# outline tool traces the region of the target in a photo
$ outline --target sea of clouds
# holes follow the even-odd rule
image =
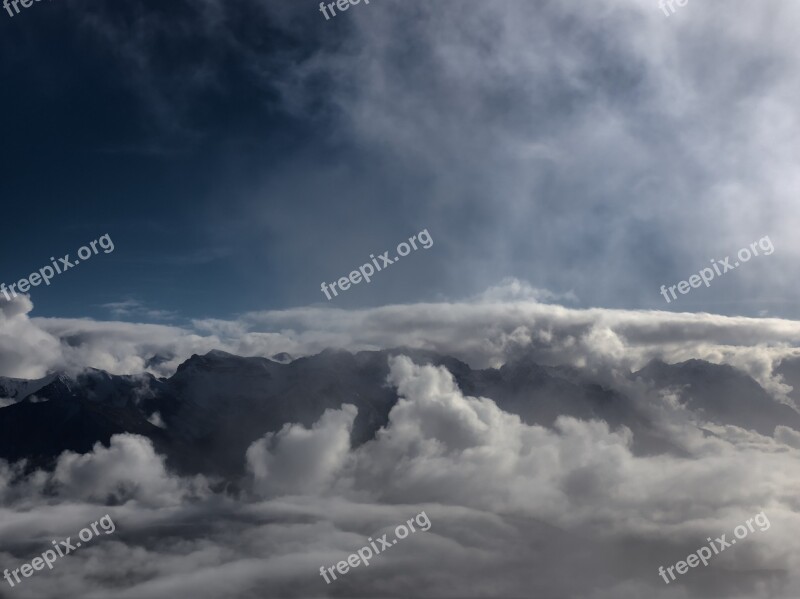
[[[349,404],[327,412],[310,428],[291,423],[253,443],[242,458],[249,474],[234,485],[171,473],[146,438],[122,434],[86,455],[62,454],[53,472],[22,476],[18,465],[0,464],[0,565],[13,568],[107,512],[118,526],[115,536],[101,539],[13,589],[13,597],[220,597],[578,597],[610,599],[722,597],[790,599],[799,583],[800,543],[794,533],[800,521],[800,434],[780,426],[772,438],[732,426],[711,425],[666,394],[650,396],[652,411],[676,451],[659,455],[634,455],[631,430],[563,417],[551,428],[526,424],[490,399],[464,395],[446,369],[393,358],[388,382],[401,397],[375,439],[353,450],[348,440],[357,409]],[[40,368],[85,364],[134,371],[154,352],[178,357],[216,347],[247,354],[310,353],[327,344],[351,348],[410,345],[458,354],[476,364],[497,362],[522,349],[532,350],[543,362],[580,364],[611,377],[655,355],[675,360],[699,356],[738,364],[770,385],[775,397],[786,399],[789,386],[771,370],[778,359],[794,355],[790,345],[800,329],[791,322],[699,315],[570,309],[519,298],[503,299],[497,292],[460,303],[397,306],[350,312],[306,309],[248,315],[235,322],[197,322],[195,330],[82,320],[28,319],[26,303],[4,306],[3,331],[22,330],[45,342],[25,349],[48,358],[46,362],[16,361],[17,374],[42,375]],[[773,525],[722,554],[711,565],[666,586],[656,570],[668,565],[762,510]],[[429,532],[412,535],[389,553],[327,586],[319,574],[320,565],[334,563],[424,509],[434,524]]]

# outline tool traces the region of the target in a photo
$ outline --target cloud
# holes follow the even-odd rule
[[[399,239],[398,222],[428,227],[436,238],[436,251],[412,270],[398,269],[368,291],[371,304],[435,297],[436,292],[465,297],[476,295],[506,275],[529,280],[534,288],[573,294],[591,305],[627,307],[664,305],[657,291],[768,234],[777,252],[682,298],[676,308],[734,314],[780,313],[796,317],[797,282],[786,276],[800,252],[793,233],[798,219],[796,156],[800,153],[797,80],[800,70],[793,27],[800,7],[788,2],[732,0],[724,10],[712,3],[697,3],[668,18],[651,2],[604,0],[591,4],[517,0],[461,6],[448,2],[383,1],[325,21],[314,3],[207,0],[171,11],[138,9],[75,8],[86,29],[113,50],[122,84],[131,86],[168,140],[178,128],[190,144],[238,109],[273,130],[279,114],[290,129],[263,139],[263,148],[247,144],[246,153],[274,166],[260,180],[232,181],[209,199],[212,213],[229,225],[213,245],[240,247],[239,240],[272,240],[261,258],[297,289],[317,288],[314,282]],[[284,139],[287,134],[300,140],[286,160]],[[283,291],[296,304],[309,301],[305,292]],[[305,238],[313,238],[326,251],[308,253]],[[295,222],[302,222],[308,237],[291,234]],[[271,45],[251,31],[270,31]],[[348,198],[348,212],[330,197]],[[162,65],[163,47],[169,47],[171,59]],[[238,101],[243,93],[254,99],[253,106]]]
[[[424,588],[427,597],[482,596],[578,596],[606,598],[727,596],[737,599],[789,599],[797,584],[800,544],[792,533],[800,522],[800,505],[797,501],[800,454],[783,431],[773,439],[740,429],[682,422],[673,439],[687,450],[683,456],[635,456],[631,451],[631,432],[623,427],[612,431],[605,422],[560,418],[553,429],[522,423],[517,416],[503,412],[491,399],[464,395],[445,368],[418,365],[403,356],[392,359],[389,380],[401,397],[377,438],[353,450],[346,442],[356,411],[351,405],[325,412],[310,429],[292,423],[254,443],[247,453],[249,494],[233,489],[213,493],[193,479],[171,475],[145,439],[130,435],[115,436],[109,448],[98,447],[84,456],[64,453],[52,474],[40,472],[27,476],[0,461],[0,490],[3,500],[0,553],[4,566],[17,567],[50,546],[51,538],[65,538],[108,512],[118,527],[114,534],[101,537],[14,589],[15,596],[30,598],[61,592],[66,596],[154,599],[178,594],[196,597],[337,596],[406,597]],[[763,509],[771,522],[770,530],[758,531],[667,588],[656,568],[673,564],[706,543],[706,537],[728,533]],[[319,567],[333,565],[424,509],[433,525],[429,531],[413,533],[365,567],[354,569],[328,587],[319,575]]]
[[[326,307],[308,307],[246,313],[234,320],[209,319],[193,321],[190,327],[56,318],[30,318],[31,300],[17,298],[12,317],[0,317],[0,375],[34,379],[55,371],[79,372],[88,366],[119,374],[150,372],[158,376],[169,376],[189,356],[219,349],[239,355],[271,356],[283,351],[300,358],[333,346],[354,351],[403,346],[428,349],[457,357],[476,367],[499,366],[523,352],[539,363],[551,365],[568,364],[601,372],[637,370],[654,358],[673,363],[695,358],[735,366],[753,377],[776,398],[787,403],[800,399],[791,389],[795,374],[800,372],[800,326],[796,321],[657,311],[567,308],[556,304],[542,304],[529,299],[508,300],[529,287],[525,282],[511,280],[490,290],[487,295],[463,301],[445,301],[349,310]]]
[[[108,309],[111,314],[117,318],[143,318],[155,320],[170,320],[176,317],[177,313],[173,311],[160,310],[147,308],[143,303],[137,300],[128,299],[120,302],[114,302],[103,304],[101,307]]]
[[[84,454],[65,452],[60,456],[51,481],[58,493],[70,498],[101,503],[118,504],[132,499],[152,506],[180,504],[191,492],[202,491],[204,483],[201,476],[194,484],[199,489],[191,489],[167,472],[164,459],[156,453],[150,441],[143,437],[132,435],[114,435],[107,449],[98,442],[90,453]]]
[[[397,388],[400,399],[389,415],[389,423],[374,439],[354,451],[349,459],[333,448],[329,472],[338,472],[335,487],[341,491],[346,479],[354,493],[369,492],[377,502],[419,504],[432,501],[503,513],[525,514],[563,527],[610,526],[617,533],[651,534],[657,524],[662,534],[673,526],[677,535],[693,520],[719,526],[733,523],[728,514],[721,518],[719,488],[725,489],[726,501],[751,508],[782,502],[787,496],[773,494],[785,484],[784,474],[800,467],[800,454],[779,441],[731,426],[721,427],[699,421],[695,427],[683,420],[672,421],[690,427],[691,434],[678,434],[672,439],[692,457],[658,456],[636,456],[631,449],[633,435],[627,427],[612,431],[606,422],[559,417],[553,429],[523,423],[518,416],[502,411],[492,399],[464,396],[445,367],[417,366],[407,357],[392,358],[389,382]],[[304,445],[316,438],[315,448],[329,435],[330,424],[335,421],[342,436],[354,416],[352,406],[344,406],[335,420],[330,410],[311,431],[302,429]],[[748,464],[748,485],[741,486],[742,464]],[[686,501],[694,502],[689,513]],[[789,438],[783,430],[780,439]],[[327,489],[334,489],[330,478]]]
[[[492,302],[504,303],[526,301],[545,303],[556,302],[577,303],[578,299],[572,291],[562,294],[557,294],[545,289],[538,289],[523,281],[510,277],[506,277],[497,285],[491,287],[475,297],[475,301],[487,303]]]
[[[714,258],[727,255],[768,233],[784,257],[749,266],[692,298],[692,309],[747,311],[755,304],[794,297],[794,284],[782,276],[799,252],[791,232],[798,213],[792,190],[798,181],[793,158],[798,152],[797,90],[788,84],[800,73],[791,26],[799,7],[776,3],[733,2],[724,12],[706,2],[668,18],[655,5],[631,1],[605,0],[591,5],[515,1],[473,4],[467,8],[449,3],[384,2],[380,7],[348,12],[342,43],[311,54],[279,82],[289,105],[334,114],[333,133],[360,151],[398,164],[381,178],[396,176],[420,200],[396,199],[437,234],[444,257],[437,273],[457,292],[470,293],[463,281],[482,289],[492,284],[498,272],[531,279],[538,287],[569,291],[598,305],[659,305],[658,287],[684,279]],[[327,83],[321,110],[319,82]],[[767,33],[770,41],[764,46],[755,42]]]
[[[353,425],[357,412],[355,406],[346,403],[340,410],[326,410],[322,417],[310,430],[295,424],[287,424],[278,433],[269,433],[262,439],[251,445],[246,454],[248,469],[252,475],[255,490],[263,496],[319,493],[332,484],[343,459],[347,457]]]

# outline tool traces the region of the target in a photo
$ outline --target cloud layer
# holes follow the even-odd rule
[[[0,304],[0,375],[33,379],[58,370],[76,372],[90,366],[119,374],[148,372],[167,377],[188,357],[218,348],[235,354],[270,357],[282,351],[297,357],[336,347],[353,351],[403,346],[430,349],[460,358],[475,367],[498,366],[524,351],[544,365],[568,364],[603,371],[631,372],[656,357],[670,363],[696,358],[732,365],[746,372],[781,401],[796,400],[792,387],[800,382],[800,324],[790,320],[720,316],[715,314],[568,308],[535,301],[544,294],[515,279],[470,300],[386,306],[378,308],[345,310],[326,307],[311,307],[248,313],[234,320],[195,320],[190,327],[95,321],[88,319],[29,318],[32,302],[26,297]]]
[[[290,424],[254,443],[246,454],[249,472],[237,491],[213,492],[205,481],[172,476],[146,440],[125,434],[83,456],[63,454],[53,474],[38,472],[21,481],[10,466],[0,467],[0,493],[3,499],[0,554],[3,565],[15,567],[47,548],[50,538],[65,538],[108,511],[118,526],[113,536],[102,537],[15,588],[14,597],[43,597],[60,589],[63,596],[160,598],[177,594],[204,597],[417,596],[450,598],[468,596],[519,597],[528,595],[634,599],[643,596],[692,598],[722,596],[737,599],[790,599],[797,585],[800,546],[793,532],[800,523],[797,500],[800,451],[791,443],[735,428],[687,423],[666,399],[661,424],[685,451],[685,456],[633,456],[629,429],[610,430],[605,423],[561,418],[553,429],[526,424],[499,409],[491,399],[465,396],[444,368],[416,365],[406,357],[392,358],[389,380],[402,397],[375,439],[352,451],[346,443],[356,410],[350,405],[327,411],[311,429]],[[763,510],[771,523],[669,588],[657,574],[658,566],[673,564],[706,543],[705,537],[725,534]],[[334,564],[424,509],[433,525],[328,586],[319,575],[319,567]]]

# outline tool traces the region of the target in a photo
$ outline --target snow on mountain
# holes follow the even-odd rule
[[[20,379],[4,377],[0,377],[0,408],[11,405],[24,398],[34,393],[52,382],[58,375],[56,374],[51,374],[47,376],[39,379],[33,380]]]

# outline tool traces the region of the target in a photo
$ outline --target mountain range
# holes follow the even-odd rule
[[[107,445],[114,434],[131,433],[148,437],[176,471],[232,477],[242,475],[247,447],[268,432],[280,430],[286,423],[301,423],[309,428],[327,410],[349,402],[359,408],[351,439],[354,447],[368,441],[388,420],[390,410],[398,400],[396,389],[386,383],[391,355],[405,354],[417,362],[447,367],[464,395],[490,397],[505,411],[518,415],[525,423],[552,426],[558,416],[605,420],[613,429],[624,424],[634,433],[634,451],[641,454],[680,452],[660,432],[647,401],[627,390],[639,382],[656,391],[678,391],[682,408],[704,421],[737,426],[771,436],[779,424],[800,431],[800,412],[775,401],[755,380],[733,367],[694,360],[673,365],[655,360],[628,378],[632,385],[616,386],[599,380],[586,370],[565,366],[543,366],[524,356],[497,368],[475,369],[455,358],[421,350],[396,349],[353,353],[334,349],[296,360],[284,353],[273,358],[240,357],[217,350],[187,359],[171,377],[157,378],[151,375],[114,375],[91,368],[74,377],[57,373],[32,381],[0,377],[0,458],[13,462],[25,459],[27,468],[49,468],[64,450],[85,454],[98,442]]]

